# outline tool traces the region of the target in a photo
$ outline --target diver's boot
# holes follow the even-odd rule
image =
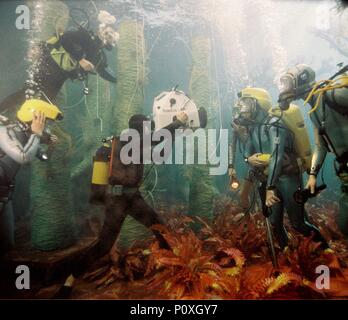
[[[63,286],[60,287],[60,288],[52,298],[53,299],[60,299],[62,300],[69,299],[71,295],[73,287],[74,281],[75,283],[75,279],[72,274],[67,279]]]
[[[160,248],[163,249],[169,250],[170,248],[169,244],[168,243],[165,239],[161,233],[156,230],[153,231],[153,232],[156,238],[159,243]]]

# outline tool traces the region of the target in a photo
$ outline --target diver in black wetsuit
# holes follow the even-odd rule
[[[113,164],[110,172],[109,185],[104,187],[92,189],[91,202],[105,204],[105,217],[102,229],[98,237],[77,259],[72,267],[72,273],[66,280],[64,284],[53,297],[55,299],[65,299],[69,297],[76,279],[82,275],[91,264],[109,252],[117,239],[125,219],[128,214],[148,228],[157,224],[164,224],[164,222],[155,210],[147,204],[140,193],[139,189],[144,180],[144,166],[143,162],[144,152],[148,152],[152,153],[154,147],[166,140],[157,141],[147,146],[144,144],[146,123],[150,119],[142,114],[132,115],[129,121],[129,128],[139,133],[140,137],[139,154],[140,164],[133,163],[123,164],[121,157],[121,150],[128,142],[122,141],[118,138],[115,138],[116,152],[112,155],[107,155],[107,157],[112,157]],[[169,131],[174,142],[176,130],[184,126],[188,123],[188,117],[185,112],[181,112],[176,115],[176,119],[170,124],[163,129]],[[168,249],[168,244],[160,232],[153,230],[161,248]],[[112,151],[104,146],[98,150],[97,157],[102,156]],[[150,135],[155,134],[152,131]]]
[[[117,32],[111,27],[106,25],[102,25],[96,34],[90,31],[80,28],[74,31],[68,31],[58,36],[54,36],[45,42],[40,43],[39,48],[39,57],[23,88],[3,100],[0,104],[0,112],[7,110],[11,110],[22,104],[26,99],[35,98],[49,99],[50,101],[54,101],[65,81],[69,78],[73,80],[78,79],[82,80],[86,79],[88,73],[98,73],[101,77],[110,82],[116,83],[116,78],[107,72],[107,61],[104,49],[110,50],[115,46],[119,36]]]

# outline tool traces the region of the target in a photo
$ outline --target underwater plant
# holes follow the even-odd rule
[[[209,38],[202,36],[197,36],[192,39],[192,66],[190,83],[189,88],[190,95],[197,105],[206,109],[208,116],[208,128],[212,128],[214,125],[214,111],[210,105],[211,99],[212,87],[211,72],[210,68],[211,62],[211,42]],[[209,170],[206,166],[198,165],[192,165],[187,168],[185,176],[189,179],[190,183],[189,188],[189,211],[191,215],[196,214],[211,219],[213,212],[213,204],[216,193],[215,187],[212,178],[209,174]]]
[[[204,250],[203,243],[191,230],[184,233],[178,233],[174,231],[169,232],[164,226],[158,226],[157,230],[161,231],[170,248],[169,250],[163,249],[152,250],[151,254],[155,265],[160,270],[148,281],[147,286],[151,289],[159,290],[160,295],[173,299],[199,299],[210,298],[222,292],[230,291],[231,281],[229,274],[232,275],[231,269],[226,270],[219,264],[226,264],[226,261],[219,260],[214,261],[214,254]],[[230,250],[224,250],[225,259],[235,259],[238,269],[243,265],[243,258],[238,255],[236,251]]]
[[[198,235],[189,228],[193,220],[181,214],[171,214],[167,226],[155,226],[156,230],[160,231],[169,245],[168,250],[160,249],[157,241],[143,241],[124,252],[121,259],[122,263],[97,270],[94,282],[99,288],[104,288],[100,295],[108,294],[112,298],[141,298],[184,299],[309,299],[348,298],[348,270],[333,252],[320,250],[318,244],[297,234],[293,234],[291,244],[284,252],[279,251],[280,270],[275,273],[267,251],[263,252],[264,243],[259,247],[259,239],[252,234],[248,233],[251,240],[250,246],[246,240],[241,242],[241,231],[236,231],[240,226],[247,227],[243,224],[243,218],[250,223],[249,218],[240,217],[240,210],[232,203],[225,207],[227,211],[222,211],[212,224],[199,217],[198,221],[204,226]],[[317,288],[316,281],[317,277],[316,270],[317,265],[327,265],[330,269],[330,288],[322,290]],[[261,233],[264,228],[261,218],[255,215],[256,228],[253,233]],[[326,216],[324,209],[317,208],[317,215]],[[252,242],[258,250],[252,250]],[[240,249],[235,247],[240,245],[245,247]],[[259,254],[263,257],[254,257]],[[343,249],[347,252],[347,246]]]
[[[79,140],[75,151],[76,155],[83,154],[83,159],[72,169],[72,178],[75,179],[91,171],[92,163],[92,158],[97,148],[101,145],[102,139],[111,134],[112,122],[111,93],[110,83],[97,75],[89,77],[88,86],[90,90],[90,94],[85,99],[85,109],[86,107],[85,115],[79,120],[79,126],[82,130],[82,141]]]
[[[119,135],[124,129],[128,128],[128,120],[134,114],[139,113],[143,113],[144,93],[144,86],[146,82],[146,67],[145,63],[146,51],[144,35],[144,27],[139,21],[133,20],[125,20],[120,24],[119,29],[120,39],[118,43],[117,60],[117,66],[118,82],[116,88],[116,100],[113,106],[112,125],[112,133]],[[134,241],[151,235],[150,231],[136,221],[132,217],[127,216],[120,233],[119,240],[121,246],[126,246]]]
[[[49,150],[50,156],[50,161],[43,163],[36,160],[32,165],[32,173],[30,186],[31,194],[32,220],[31,221],[32,231],[31,235],[33,247],[42,250],[54,250],[66,247],[72,244],[75,238],[74,229],[74,220],[71,191],[70,186],[70,168],[69,163],[72,151],[71,135],[66,131],[66,122],[61,124],[55,123],[52,129],[52,133],[58,136],[59,142]],[[68,20],[69,14],[67,6],[60,1],[49,1],[44,3],[35,1],[31,4],[40,6],[34,10],[32,19],[36,28],[33,35],[39,39],[56,33],[57,27],[61,32]],[[57,105],[63,105],[63,99],[58,99]]]

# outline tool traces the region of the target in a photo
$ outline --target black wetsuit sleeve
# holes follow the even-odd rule
[[[154,158],[158,157],[162,157],[161,161],[162,160],[166,161],[171,152],[168,152],[166,158],[165,155],[165,150],[170,151],[175,141],[175,130],[178,129],[183,126],[182,122],[178,121],[180,120],[175,120],[174,122],[167,126],[155,132],[154,134],[158,133],[162,130],[166,130],[170,133],[171,139],[168,137],[169,138],[164,137],[158,141],[153,141],[155,139],[152,139],[152,160],[154,161]],[[157,146],[162,143],[164,143],[162,147],[164,147],[159,150],[156,149],[156,145]]]
[[[90,34],[84,30],[79,30],[77,31],[68,31],[63,34],[61,38],[61,43],[64,48],[74,59],[78,61],[91,55],[91,51],[95,46]]]
[[[176,120],[167,126],[161,129],[162,130],[168,130],[170,133],[172,137],[172,143],[174,143],[175,139],[175,130],[178,129],[183,126],[182,122],[178,120]],[[163,142],[165,140],[160,140],[162,141],[152,141],[152,147],[154,147],[159,144]]]

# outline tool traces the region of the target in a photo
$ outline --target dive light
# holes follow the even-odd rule
[[[309,189],[298,189],[294,194],[294,200],[299,204],[305,204],[308,200],[309,199],[317,196],[319,193],[327,188],[327,186],[328,185],[324,184],[323,185],[316,187],[315,192],[312,194]]]
[[[229,169],[230,183],[230,188],[233,190],[238,190],[240,186],[240,183],[237,177],[235,170],[232,168]]]
[[[232,190],[238,190],[240,186],[240,183],[238,179],[236,178],[238,177],[232,176],[230,182],[230,186]]]
[[[36,155],[37,159],[38,159],[43,162],[45,162],[49,160],[48,154],[44,151],[41,149],[39,149]]]

